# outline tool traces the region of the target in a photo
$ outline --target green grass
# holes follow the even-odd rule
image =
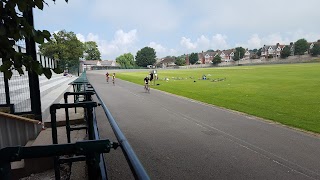
[[[178,70],[158,70],[159,79],[156,83],[161,85],[150,87],[211,104],[242,112],[278,122],[283,124],[313,132],[320,133],[320,63],[309,63],[307,64],[273,65],[257,66],[244,66],[238,67],[198,69]],[[145,71],[143,72],[117,73],[118,78],[143,85],[143,78],[149,73]],[[205,74],[211,80],[197,80]],[[227,78],[223,81],[215,82],[210,81],[218,78]],[[165,76],[169,78],[169,82],[164,80]],[[183,78],[183,80],[174,80],[173,78]],[[194,79],[189,78],[194,76]]]

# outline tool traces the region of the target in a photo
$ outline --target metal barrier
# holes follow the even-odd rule
[[[11,173],[11,166],[10,162],[18,161],[22,159],[38,158],[43,157],[49,157],[63,155],[72,155],[74,154],[79,155],[83,155],[87,156],[93,153],[108,153],[113,146],[109,140],[91,140],[87,141],[83,141],[74,143],[66,144],[58,144],[43,146],[21,147],[22,146],[14,147],[9,147],[0,149],[0,180],[10,180],[12,176]],[[55,179],[60,179],[60,177],[58,178]],[[91,178],[94,179],[96,178]]]
[[[10,162],[17,161],[22,159],[46,157],[54,157],[54,161],[55,179],[60,180],[60,164],[68,163],[71,167],[72,162],[81,161],[86,161],[88,170],[88,178],[93,180],[98,179],[107,179],[106,165],[104,161],[103,153],[109,153],[111,148],[116,149],[119,145],[115,142],[110,142],[108,139],[100,140],[95,111],[98,104],[92,101],[92,97],[95,93],[102,106],[119,143],[123,153],[136,180],[137,179],[146,180],[150,179],[144,168],[137,157],[132,148],[104,103],[91,85],[86,80],[85,73],[82,77],[82,85],[79,81],[76,85],[79,91],[77,92],[68,92],[64,94],[65,104],[53,104],[50,108],[52,133],[52,139],[53,145],[25,147],[9,147],[0,149],[0,179],[6,180],[11,178],[11,166]],[[68,109],[79,107],[84,108],[86,124],[86,126],[82,128],[87,130],[89,140],[73,143],[71,144],[70,131],[79,129],[70,126]],[[58,109],[63,109],[64,107],[66,114],[66,124],[68,143],[66,144],[58,144],[57,130],[56,111]],[[67,97],[72,95],[77,96],[84,96],[83,102],[72,103],[68,103]],[[68,155],[68,157],[59,157],[64,155]]]
[[[137,179],[142,180],[146,180],[150,179],[142,164],[141,163],[124,135],[108,109],[96,91],[95,92],[97,97],[106,115],[111,126],[123,152],[132,172],[136,180]]]

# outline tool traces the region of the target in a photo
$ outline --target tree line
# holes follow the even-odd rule
[[[78,71],[79,63],[79,59],[92,60],[101,60],[101,54],[95,41],[89,41],[82,43],[76,36],[75,32],[67,32],[66,30],[62,30],[58,32],[53,34],[48,42],[43,43],[39,46],[40,54],[41,54],[47,57],[53,58],[59,61],[58,65],[61,70],[68,68],[69,71],[74,72]]]

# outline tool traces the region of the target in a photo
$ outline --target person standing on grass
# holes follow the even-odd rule
[[[115,85],[115,73],[113,73],[112,78],[113,85]]]

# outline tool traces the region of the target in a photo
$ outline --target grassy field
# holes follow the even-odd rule
[[[237,67],[178,70],[158,70],[159,80],[155,82],[160,85],[150,86],[157,89],[204,102],[268,119],[287,125],[314,132],[320,133],[320,63],[310,63],[306,64],[275,65],[255,66],[241,66]],[[118,78],[143,85],[143,78],[147,75],[147,71],[141,72],[117,73]],[[205,74],[209,80],[198,80]]]

